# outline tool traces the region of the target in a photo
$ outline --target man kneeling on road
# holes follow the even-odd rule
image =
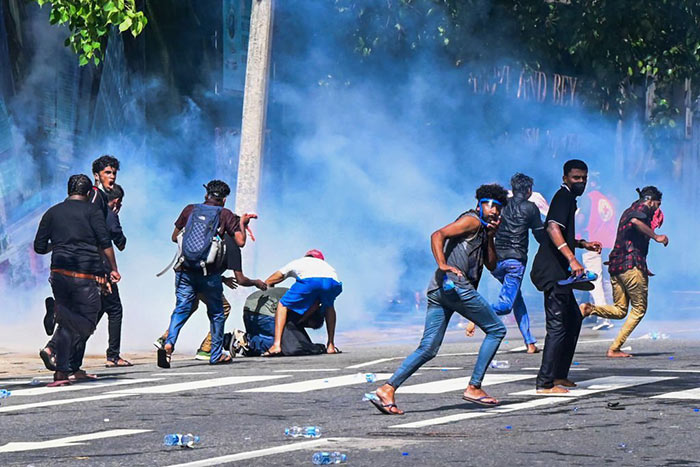
[[[335,300],[342,291],[342,283],[338,281],[337,273],[325,260],[324,256],[319,250],[310,250],[302,257],[289,263],[271,275],[265,282],[271,287],[283,281],[289,277],[295,277],[296,281],[279,302],[275,316],[275,328],[273,344],[263,356],[275,356],[282,355],[282,337],[285,330],[285,326],[289,323],[297,327],[314,327],[319,316],[325,319],[328,337],[326,353],[339,353],[334,344],[334,339],[336,320]]]

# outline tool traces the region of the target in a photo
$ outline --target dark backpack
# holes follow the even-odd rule
[[[213,243],[217,242],[219,222],[222,207],[202,204],[195,204],[185,227],[182,242],[182,253],[181,264],[188,269],[202,269],[206,275],[207,264],[212,264],[208,260],[209,254]]]

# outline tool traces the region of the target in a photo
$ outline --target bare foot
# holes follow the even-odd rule
[[[556,385],[566,387],[577,387],[576,383],[568,379],[555,379],[554,381],[554,385]]]
[[[281,345],[274,344],[261,356],[265,357],[278,356],[282,354],[282,352]]]
[[[558,386],[554,386],[551,388],[545,388],[537,389],[536,392],[538,394],[562,394],[569,393],[569,390],[565,388]]]
[[[470,321],[467,325],[465,329],[465,334],[467,337],[471,337],[474,335],[475,329],[475,323]]]
[[[530,354],[534,354],[539,353],[540,350],[539,349],[535,344],[527,344],[527,353]]]
[[[173,352],[173,345],[171,344],[165,344],[164,347],[164,349],[167,355],[171,355]]]
[[[594,309],[593,305],[589,303],[583,303],[579,305],[579,307],[580,311],[583,318],[585,318],[591,315]]]
[[[384,384],[375,391],[380,400],[383,405],[387,406],[387,409],[393,413],[401,415],[405,413],[394,405],[390,406],[388,404],[395,404],[395,388],[388,384]]]
[[[470,399],[479,400],[482,405],[495,405],[499,403],[497,399],[488,395],[485,391],[470,384],[464,391],[463,396]]]
[[[632,357],[632,355],[621,351],[619,350],[614,350],[610,349],[609,351],[608,349],[606,356],[609,358],[627,358]]]

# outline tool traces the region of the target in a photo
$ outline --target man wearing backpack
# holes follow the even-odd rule
[[[176,222],[171,240],[177,242],[182,230],[182,254],[176,270],[176,307],[172,314],[168,335],[163,349],[158,349],[158,367],[170,368],[170,359],[181,328],[193,312],[193,307],[199,293],[206,298],[207,310],[212,338],[210,364],[230,363],[231,357],[222,353],[225,316],[223,309],[222,267],[212,263],[212,251],[217,238],[227,234],[231,236],[239,247],[244,247],[246,240],[246,228],[250,220],[258,217],[253,214],[244,214],[241,218],[224,207],[230,188],[224,181],[212,180],[205,186],[206,190],[205,202],[201,204],[191,204],[185,207]]]

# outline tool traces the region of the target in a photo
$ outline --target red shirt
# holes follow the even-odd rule
[[[236,231],[241,231],[240,224],[240,217],[235,214],[227,208],[222,208],[220,215],[219,226],[219,234],[223,236],[224,233],[228,234],[233,237]],[[191,214],[195,204],[190,204],[185,207],[176,221],[174,226],[179,230],[184,229]],[[217,204],[211,200],[207,200],[203,204],[211,206],[215,206]]]

